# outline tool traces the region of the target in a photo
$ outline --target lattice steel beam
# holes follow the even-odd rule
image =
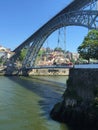
[[[82,26],[86,27],[90,29],[96,29],[95,22],[98,17],[98,11],[77,11],[79,12],[74,11],[69,13],[66,14],[66,13],[59,16],[54,19],[53,22],[52,22],[43,28],[40,32],[36,40],[37,41],[33,43],[28,52],[28,54],[24,62],[24,66],[27,67],[31,67],[35,65],[35,61],[38,53],[44,42],[49,35],[57,29],[65,26],[70,26],[74,25],[78,26]]]
[[[76,25],[77,26],[82,26],[87,27],[91,29],[96,29],[98,14],[98,12],[92,10],[92,7],[95,7],[95,2],[97,2],[98,0],[73,0],[69,5],[56,15],[45,24],[32,35],[19,46],[14,50],[15,53],[14,58],[18,57],[19,54],[22,48],[23,50],[24,46],[28,46],[29,47],[28,52],[24,61],[23,66],[26,67],[30,66],[34,66],[35,62],[35,60],[40,49],[44,42],[50,34],[56,30],[57,29],[61,27],[68,26]],[[91,9],[88,11],[86,10]]]
[[[36,36],[38,32],[39,34],[39,32],[41,29],[52,21],[54,21],[52,20],[60,15],[70,12],[82,9],[83,8],[86,6],[90,5],[97,1],[98,1],[98,0],[73,0],[70,4],[61,11],[51,19],[45,24],[40,28],[33,34],[22,43],[13,51],[17,53],[17,50],[19,52],[23,47],[31,43]]]

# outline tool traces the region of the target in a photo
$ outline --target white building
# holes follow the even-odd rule
[[[79,53],[72,53],[72,57],[76,62],[78,58],[79,60]]]
[[[8,59],[12,56],[13,52],[11,52],[11,50],[6,48],[2,46],[0,46],[0,59],[2,57]]]

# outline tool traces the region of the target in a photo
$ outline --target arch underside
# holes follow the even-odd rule
[[[77,12],[71,12],[66,14],[66,13],[63,14],[57,17],[51,21],[51,23],[46,24],[38,33],[32,40],[33,41],[29,43],[29,48],[26,56],[23,63],[23,67],[29,68],[27,67],[33,67],[35,65],[35,61],[39,51],[42,46],[47,38],[56,30],[62,27],[69,26],[81,26],[91,29],[97,29],[98,15],[98,11],[79,11]]]

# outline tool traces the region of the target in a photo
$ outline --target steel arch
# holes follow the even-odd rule
[[[73,25],[77,26],[81,26],[86,27],[90,29],[97,29],[96,24],[98,16],[98,11],[88,10],[82,10],[78,11],[73,11],[68,13],[64,13],[60,15],[57,16],[59,17],[56,17],[49,23],[44,26],[37,34],[34,38],[33,40],[32,38],[32,44],[28,50],[28,52],[23,63],[23,67],[27,67],[25,68],[31,67],[35,65],[35,61],[38,53],[40,49],[44,43],[45,41],[48,37],[49,36],[56,30],[62,27],[67,26],[73,26]]]

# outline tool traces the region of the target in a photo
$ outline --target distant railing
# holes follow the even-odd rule
[[[28,67],[25,69],[39,69],[52,68],[73,68],[73,65],[67,65],[63,66],[59,65],[53,65],[51,66],[40,66]]]
[[[98,64],[76,64],[78,65],[74,65],[74,68],[98,68]]]

